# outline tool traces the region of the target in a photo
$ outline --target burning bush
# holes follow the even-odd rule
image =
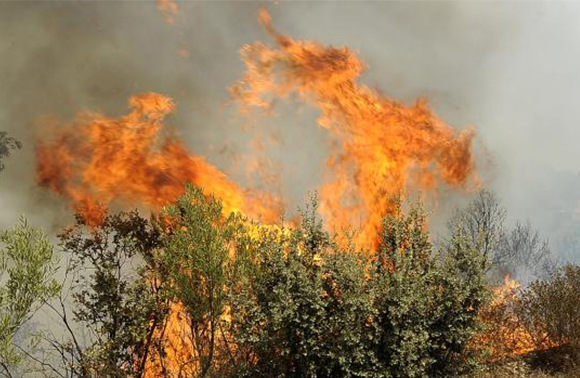
[[[550,276],[532,283],[527,289],[522,292],[518,305],[518,314],[522,322],[534,337],[534,339],[539,346],[544,346],[548,342],[553,345],[569,345],[575,352],[577,360],[580,356],[578,352],[580,345],[580,266],[568,264],[557,270]]]
[[[491,302],[480,311],[480,317],[484,325],[484,330],[471,342],[471,348],[482,351],[481,356],[486,363],[495,363],[531,352],[537,349],[546,347],[547,341],[541,342],[535,339],[533,334],[523,325],[518,309],[518,303],[521,287],[516,281],[506,276],[502,285],[493,288],[493,296]]]

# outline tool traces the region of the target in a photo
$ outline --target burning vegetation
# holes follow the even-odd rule
[[[52,129],[53,137],[52,141],[39,141],[37,145],[37,176],[39,184],[70,200],[72,209],[83,217],[88,225],[95,226],[101,223],[108,208],[115,203],[122,203],[126,206],[142,206],[155,211],[176,200],[187,183],[195,183],[222,199],[225,213],[239,211],[268,223],[279,219],[278,205],[273,197],[267,194],[243,190],[216,167],[206,162],[205,158],[191,155],[179,140],[162,136],[163,120],[175,107],[170,98],[158,94],[150,93],[132,97],[129,102],[132,111],[125,117],[111,118],[98,114],[90,113],[81,113],[73,123]]]
[[[394,209],[393,198],[407,190],[436,193],[441,183],[460,189],[474,188],[477,182],[472,147],[473,132],[468,130],[458,134],[430,111],[423,100],[412,106],[404,106],[378,92],[358,83],[365,64],[348,48],[335,48],[308,41],[296,41],[273,31],[267,11],[262,10],[259,20],[276,41],[276,48],[260,43],[243,46],[241,54],[246,66],[246,72],[241,80],[231,88],[232,97],[239,103],[242,114],[247,114],[253,108],[272,108],[267,100],[275,96],[286,97],[295,92],[299,99],[320,108],[319,125],[340,143],[331,151],[327,161],[326,181],[319,188],[321,208],[328,230],[357,229],[357,242],[368,246],[374,243],[383,216]],[[131,114],[116,119],[97,114],[81,114],[71,125],[55,127],[53,141],[38,144],[38,180],[40,184],[69,199],[74,209],[82,214],[90,224],[96,224],[113,201],[155,209],[176,199],[187,182],[194,183],[223,200],[225,212],[238,211],[268,224],[280,220],[280,201],[270,194],[243,190],[202,157],[192,156],[179,140],[161,136],[163,118],[174,109],[170,98],[156,94],[146,94],[130,98]]]
[[[404,211],[404,198],[412,192],[434,197],[443,189],[469,191],[480,188],[472,148],[473,130],[458,132],[433,114],[423,99],[408,107],[359,82],[366,65],[350,49],[325,46],[316,42],[295,40],[276,31],[266,10],[262,8],[258,20],[276,43],[272,46],[259,42],[244,46],[241,51],[246,73],[229,90],[242,115],[269,114],[276,99],[292,99],[314,106],[320,113],[317,123],[333,142],[318,193],[292,227],[282,221],[283,199],[272,193],[244,188],[202,157],[194,155],[163,123],[175,106],[170,97],[150,92],[130,97],[128,114],[116,118],[93,112],[81,112],[72,122],[47,124],[53,138],[36,142],[37,183],[65,199],[78,220],[58,237],[70,261],[65,271],[65,291],[41,265],[54,266],[48,242],[33,231],[34,244],[5,235],[0,239],[12,252],[20,249],[30,259],[39,242],[45,255],[37,270],[21,272],[22,277],[46,276],[37,300],[45,303],[65,331],[65,338],[43,333],[38,344],[48,346],[30,351],[12,345],[13,337],[34,308],[35,299],[19,305],[16,317],[0,302],[0,334],[9,343],[0,343],[0,367],[11,377],[11,368],[27,358],[36,365],[33,374],[66,377],[178,377],[464,377],[499,361],[577,343],[578,335],[566,329],[557,313],[544,318],[532,309],[547,306],[559,290],[579,287],[577,270],[552,271],[559,289],[538,281],[525,290],[508,277],[503,285],[490,290],[496,276],[509,273],[519,261],[547,262],[545,247],[529,227],[519,225],[510,233],[503,224],[505,214],[494,196],[484,191],[450,222],[449,238],[435,245],[427,233],[427,216],[418,204]],[[159,1],[159,7],[171,22],[178,9],[173,1]],[[0,299],[17,300],[19,287],[15,283],[0,292]],[[26,260],[12,254],[0,261],[2,270],[17,265]],[[126,209],[137,207],[151,212],[150,220]],[[24,223],[13,235],[24,238],[28,226]],[[566,308],[568,319],[580,319],[572,308]],[[78,326],[88,334],[81,342]]]

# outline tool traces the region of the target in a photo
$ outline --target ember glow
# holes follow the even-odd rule
[[[165,21],[170,24],[173,24],[175,21],[175,15],[177,15],[179,9],[177,5],[174,0],[158,0],[157,5],[158,9],[164,17]]]

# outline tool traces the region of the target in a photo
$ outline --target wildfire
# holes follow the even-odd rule
[[[358,240],[361,244],[372,244],[383,215],[393,210],[393,198],[409,188],[437,192],[439,182],[458,188],[466,188],[477,181],[472,150],[473,131],[469,130],[458,133],[434,115],[422,99],[412,106],[401,105],[381,93],[358,83],[365,64],[348,48],[336,48],[309,41],[297,41],[274,31],[269,14],[262,8],[258,19],[277,43],[275,49],[259,42],[244,46],[241,51],[247,70],[244,77],[230,90],[244,114],[254,108],[270,108],[268,96],[286,97],[295,92],[299,98],[319,108],[322,114],[317,123],[339,141],[339,147],[332,149],[327,161],[328,174],[320,189],[321,206],[328,228],[338,230],[353,227],[360,228]],[[277,220],[280,207],[274,196],[242,189],[202,157],[190,155],[179,140],[160,136],[164,118],[173,111],[174,105],[170,98],[157,94],[150,93],[130,98],[131,111],[126,117],[112,118],[96,113],[82,113],[70,124],[53,128],[53,140],[37,142],[37,176],[40,184],[71,200],[74,210],[82,214],[89,225],[98,225],[110,203],[122,200],[129,205],[141,205],[155,209],[181,195],[185,182],[192,182],[223,199],[225,211],[240,211],[269,223]]]
[[[517,300],[520,287],[519,283],[508,275],[504,277],[504,284],[494,289],[492,301],[488,307],[481,313],[482,320],[488,329],[473,342],[473,346],[476,350],[482,347],[488,348],[490,353],[489,360],[494,361],[517,355],[523,355],[533,351],[545,349],[556,345],[545,335],[538,337],[530,332],[520,321],[514,310],[514,306]]]
[[[317,107],[322,113],[317,123],[339,142],[339,146],[331,151],[327,161],[328,175],[320,190],[322,208],[328,228],[338,230],[353,226],[360,227],[357,241],[362,244],[373,244],[383,216],[395,208],[394,196],[410,188],[435,192],[440,182],[456,188],[466,188],[477,181],[472,152],[473,131],[469,130],[458,133],[432,113],[425,102],[420,100],[413,106],[401,105],[379,92],[358,82],[365,65],[349,48],[336,48],[309,41],[297,41],[274,31],[267,11],[261,10],[259,20],[276,42],[276,48],[259,43],[244,46],[241,52],[247,69],[242,79],[230,89],[244,114],[253,108],[270,109],[269,96],[287,97],[294,92],[302,100]],[[225,212],[238,211],[267,223],[279,220],[280,202],[270,194],[242,189],[217,168],[201,157],[191,155],[179,140],[162,135],[164,118],[174,110],[173,100],[162,95],[150,93],[132,97],[129,102],[131,110],[126,116],[115,118],[96,113],[81,112],[73,122],[52,128],[54,138],[37,142],[37,179],[41,185],[68,199],[74,211],[80,214],[90,226],[98,225],[109,207],[114,204],[139,205],[155,210],[178,197],[189,181],[222,199]],[[175,371],[192,357],[186,319],[181,305],[177,302],[172,308],[165,330],[166,352],[171,365],[164,368]],[[178,12],[172,1],[159,1],[160,9],[171,15]],[[160,364],[153,358],[148,364],[148,376],[155,376]]]
[[[466,188],[470,182],[477,184],[472,151],[473,130],[467,130],[458,134],[430,111],[425,101],[420,99],[414,106],[401,105],[379,92],[359,83],[360,76],[366,65],[348,48],[334,48],[310,41],[298,41],[274,31],[268,11],[261,9],[259,20],[269,34],[275,39],[276,47],[271,47],[259,42],[244,46],[241,53],[247,69],[245,75],[230,91],[241,106],[242,113],[247,114],[253,108],[271,110],[271,96],[286,98],[291,94],[297,94],[299,99],[315,106],[322,112],[317,125],[327,130],[339,141],[338,147],[332,150],[327,160],[328,176],[320,191],[323,212],[330,228],[339,230],[360,224],[359,242],[372,244],[383,216],[394,209],[394,197],[409,187],[416,189],[435,192],[439,182],[458,188]]]
[[[203,157],[192,156],[179,141],[168,137],[162,138],[160,134],[163,126],[162,121],[175,107],[170,98],[158,94],[150,93],[130,98],[129,104],[132,110],[128,115],[118,118],[111,118],[95,113],[81,113],[73,123],[52,129],[53,138],[47,141],[41,140],[37,142],[37,178],[39,183],[71,201],[73,209],[83,217],[88,225],[95,226],[100,224],[107,208],[114,202],[122,201],[127,205],[143,205],[152,209],[157,209],[178,197],[182,193],[187,182],[191,182],[222,199],[225,212],[240,211],[269,223],[279,219],[279,206],[275,198],[264,193],[243,190],[216,167],[206,162]]]

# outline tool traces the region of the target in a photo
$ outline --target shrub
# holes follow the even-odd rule
[[[23,217],[20,223],[12,229],[0,232],[0,376],[12,377],[18,364],[23,364],[23,350],[15,341],[21,333],[23,327],[41,307],[45,302],[58,294],[60,287],[53,277],[58,265],[58,260],[54,253],[53,247],[46,236],[41,230],[30,227]],[[2,133],[0,133],[0,143],[2,140]]]
[[[521,293],[518,305],[518,315],[523,323],[536,338],[538,345],[544,345],[548,339],[552,344],[568,344],[575,349],[580,348],[580,266],[567,264],[546,278],[534,281],[530,286]]]
[[[322,229],[313,212],[304,217],[302,227],[294,230],[281,230],[269,228],[261,228],[256,236],[248,236],[239,242],[235,278],[231,293],[232,332],[238,349],[239,367],[232,372],[232,376],[251,377],[352,377],[367,376],[366,372],[376,363],[368,345],[374,336],[372,319],[375,314],[369,283],[365,277],[365,262],[350,251],[340,249]]]
[[[393,216],[385,217],[378,250],[373,260],[364,260],[351,248],[343,248],[332,241],[322,229],[313,212],[305,218],[300,229],[277,232],[266,229],[238,246],[237,280],[231,293],[232,333],[238,349],[239,365],[233,375],[253,377],[270,376],[289,377],[461,377],[471,369],[471,360],[467,354],[465,346],[479,328],[478,311],[485,301],[484,257],[464,241],[460,234],[455,235],[448,246],[435,255],[425,230],[425,214],[416,206],[405,217],[400,208]]]
[[[194,376],[199,377],[211,376],[218,365],[222,363],[219,358],[225,358],[222,327],[227,304],[225,300],[225,295],[228,284],[226,275],[230,248],[239,226],[239,218],[235,215],[223,216],[221,202],[212,196],[205,196],[201,189],[188,185],[185,193],[172,205],[163,210],[158,225],[164,229],[162,239],[163,251],[156,259],[158,277],[169,300],[172,305],[171,316],[164,332],[165,344],[165,351],[171,358],[161,357],[155,371],[160,374],[163,372],[170,377]]]
[[[59,235],[62,249],[70,257],[65,271],[66,290],[61,291],[58,303],[48,305],[57,317],[64,334],[61,338],[48,331],[46,338],[49,351],[56,352],[58,357],[43,361],[41,366],[71,377],[96,377],[137,378],[145,376],[145,364],[150,355],[158,350],[154,336],[156,330],[163,322],[167,310],[164,300],[159,294],[159,285],[151,277],[152,252],[159,246],[159,236],[149,223],[135,212],[107,216],[99,226],[88,229],[81,217],[77,217],[77,224]]]
[[[383,377],[447,377],[460,376],[470,370],[472,360],[465,354],[467,343],[479,328],[478,311],[485,301],[486,295],[484,276],[485,260],[478,250],[470,247],[459,232],[453,236],[450,243],[435,256],[425,231],[425,216],[420,208],[415,207],[405,217],[399,208],[395,215],[385,218],[380,246],[377,257],[376,274],[377,297],[376,302],[379,337],[375,351]]]

